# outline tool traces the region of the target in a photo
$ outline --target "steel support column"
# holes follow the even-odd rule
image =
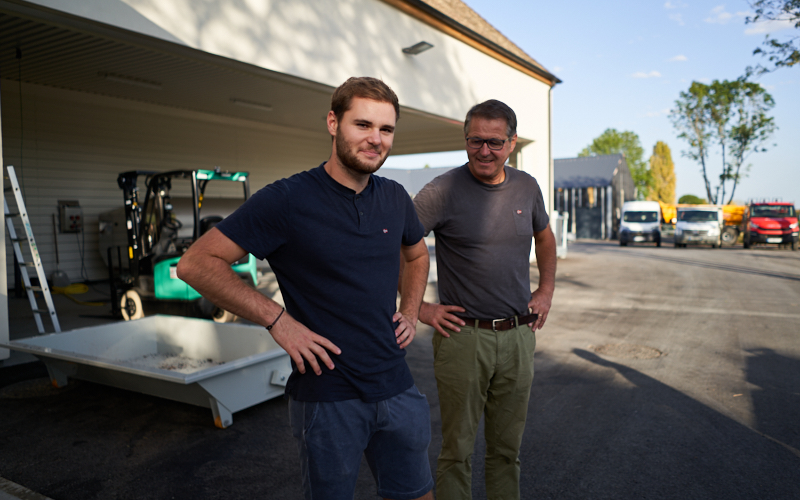
[[[9,324],[8,297],[8,288],[6,268],[6,250],[5,243],[6,239],[5,235],[0,242],[0,269],[4,270],[0,274],[0,342],[8,343],[10,339]],[[0,87],[0,169],[5,175],[5,166],[3,154],[3,138],[2,115],[2,90]],[[0,361],[10,357],[10,351],[7,349],[0,349]],[[0,211],[0,226],[6,227],[4,211]],[[4,200],[4,189],[0,193],[0,206]]]

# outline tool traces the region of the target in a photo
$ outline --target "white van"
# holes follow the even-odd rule
[[[685,247],[689,244],[708,244],[715,248],[721,247],[721,230],[724,223],[723,218],[723,212],[721,207],[696,205],[698,206],[686,206],[677,208],[677,219],[674,236],[675,247]]]
[[[661,247],[661,232],[660,228],[661,210],[660,204],[656,201],[631,201],[623,203],[619,233],[619,241],[621,246],[625,246],[629,243],[637,242],[654,242],[657,246]]]

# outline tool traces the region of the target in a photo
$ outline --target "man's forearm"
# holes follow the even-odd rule
[[[416,322],[419,315],[419,311],[426,288],[430,262],[427,252],[425,254],[405,263],[401,280],[400,293],[401,297],[399,310],[403,315]]]
[[[549,228],[537,234],[536,241],[535,251],[539,273],[539,289],[552,295],[555,287],[555,279],[557,263],[556,250],[556,241],[552,232]]]
[[[216,306],[261,325],[270,325],[282,307],[247,284],[232,270],[230,263],[242,258],[246,253],[216,230],[211,231],[194,243],[178,262],[177,271],[179,278],[187,283]]]
[[[228,263],[219,259],[207,259],[202,268],[195,268],[192,272],[184,273],[181,278],[216,306],[226,310],[241,317],[262,325],[270,324],[270,320],[280,311],[281,306],[245,283],[231,268]]]

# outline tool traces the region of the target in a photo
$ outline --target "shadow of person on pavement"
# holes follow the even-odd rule
[[[581,349],[573,349],[573,353],[583,361],[571,362],[556,370],[550,370],[535,381],[522,456],[524,483],[523,498],[633,498],[716,499],[797,498],[800,494],[800,472],[798,457],[791,449],[640,371]]]
[[[747,358],[746,374],[748,382],[759,388],[750,392],[759,431],[796,449],[800,449],[800,360],[782,355],[769,348],[747,350],[752,355]]]

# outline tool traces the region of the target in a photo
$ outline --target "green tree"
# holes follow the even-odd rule
[[[666,143],[658,141],[653,149],[653,153],[649,159],[652,182],[649,199],[666,203],[671,204],[675,203],[675,191],[676,179],[673,162],[670,149]]]
[[[577,156],[582,157],[617,154],[622,153],[626,158],[627,164],[631,172],[632,177],[637,190],[638,199],[646,199],[649,194],[651,182],[650,173],[643,159],[644,151],[640,143],[640,139],[636,133],[629,131],[620,132],[610,127],[592,141],[592,143],[581,151]]]
[[[790,67],[800,63],[800,36],[795,30],[792,36],[783,41],[781,41],[767,34],[763,43],[763,48],[756,48],[752,54],[759,54],[769,59],[768,68],[759,64],[756,68],[747,67],[747,76],[754,74],[760,74],[775,70],[782,67]],[[754,0],[749,2],[755,13],[754,16],[745,18],[746,25],[761,22],[779,21],[793,24],[794,29],[800,31],[800,0]]]
[[[726,193],[730,182],[730,192],[728,203],[732,200],[736,187],[750,168],[743,163],[751,153],[766,151],[764,145],[776,128],[772,117],[766,115],[774,106],[774,100],[759,84],[740,79],[732,81],[715,81],[708,85],[693,81],[688,92],[681,92],[675,108],[670,112],[670,117],[681,138],[689,142],[689,148],[682,155],[700,162],[708,200],[712,203],[725,203]],[[716,186],[712,188],[707,162],[710,149],[716,143],[721,153],[721,169]]]
[[[774,99],[757,83],[740,80],[735,88],[736,98],[734,102],[735,109],[734,120],[728,134],[731,158],[727,165],[726,177],[733,182],[728,204],[732,201],[738,183],[751,166],[743,163],[753,152],[766,152],[765,144],[777,128],[772,117],[766,115],[775,105]]]
[[[679,204],[694,204],[692,205],[701,204],[706,204],[707,202],[706,200],[691,194],[687,194],[680,197],[678,201]]]
[[[689,149],[681,153],[685,156],[700,163],[707,195],[711,198],[711,188],[708,180],[706,160],[708,155],[711,138],[710,118],[707,110],[709,98],[709,91],[708,86],[698,82],[692,82],[688,91],[680,93],[680,97],[676,102],[676,108],[670,111],[670,118],[679,133],[678,137],[685,140],[689,143]]]

